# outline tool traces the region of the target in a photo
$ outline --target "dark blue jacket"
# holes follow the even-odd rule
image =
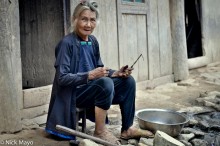
[[[79,85],[87,84],[88,80],[88,72],[82,73],[77,73],[79,68],[80,48],[80,38],[76,34],[72,33],[63,38],[59,43],[56,48],[55,53],[56,60],[54,66],[56,70],[51,96],[46,126],[46,131],[52,134],[65,138],[71,139],[75,139],[75,137],[63,132],[56,130],[56,126],[57,124],[68,127],[68,128],[75,129],[76,123],[75,119],[76,113],[76,107],[75,88]],[[92,42],[93,48],[95,53],[96,67],[102,67],[104,66],[102,62],[100,57],[99,44],[94,36],[90,35],[88,40]]]

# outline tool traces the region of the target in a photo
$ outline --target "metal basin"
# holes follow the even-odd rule
[[[136,116],[138,120],[139,125],[141,129],[144,129],[152,131],[154,134],[158,130],[162,131],[173,137],[175,137],[179,135],[184,125],[188,123],[189,119],[184,115],[180,113],[174,111],[162,109],[143,109],[136,112]]]

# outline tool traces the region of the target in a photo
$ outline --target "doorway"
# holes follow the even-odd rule
[[[52,0],[19,0],[20,22],[20,38],[21,50],[22,72],[22,83],[23,89],[32,88],[49,85],[52,84],[53,79],[54,75],[54,50],[57,43],[62,38],[64,34],[63,1],[61,0],[56,1]]]
[[[185,0],[185,24],[186,34],[187,48],[187,52],[188,58],[193,58],[203,56],[202,46],[201,35],[201,1],[199,0]]]

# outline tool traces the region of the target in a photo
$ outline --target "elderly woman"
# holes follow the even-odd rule
[[[125,66],[118,70],[114,70],[104,67],[100,57],[99,46],[98,42],[95,37],[91,35],[97,24],[99,14],[97,8],[98,7],[96,2],[90,2],[84,1],[77,5],[72,16],[73,26],[73,32],[63,38],[56,47],[55,54],[56,58],[55,65],[56,72],[54,80],[49,109],[46,127],[46,131],[51,134],[68,139],[75,139],[75,137],[63,132],[57,131],[55,127],[57,124],[65,126],[69,128],[75,129],[75,121],[76,107],[85,107],[94,111],[95,127],[94,136],[95,136],[115,144],[118,139],[106,128],[106,123],[107,111],[112,104],[119,104],[121,112],[122,118],[121,138],[127,139],[131,138],[148,137],[153,135],[150,131],[142,130],[132,127],[134,118],[135,106],[135,81],[131,75],[133,69]]]

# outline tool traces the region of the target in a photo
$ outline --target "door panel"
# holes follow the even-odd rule
[[[128,3],[118,2],[118,24],[119,50],[120,66],[127,65],[131,66],[136,59],[141,53],[143,55],[144,61],[142,58],[135,64],[133,72],[133,76],[136,80],[137,81],[142,81],[147,80],[149,79],[148,70],[149,70],[148,63],[148,57],[147,36],[147,17],[146,12],[147,12],[146,8],[147,8],[145,3],[144,2],[141,6],[139,2],[137,5],[134,3]],[[131,10],[126,8],[131,7]]]

